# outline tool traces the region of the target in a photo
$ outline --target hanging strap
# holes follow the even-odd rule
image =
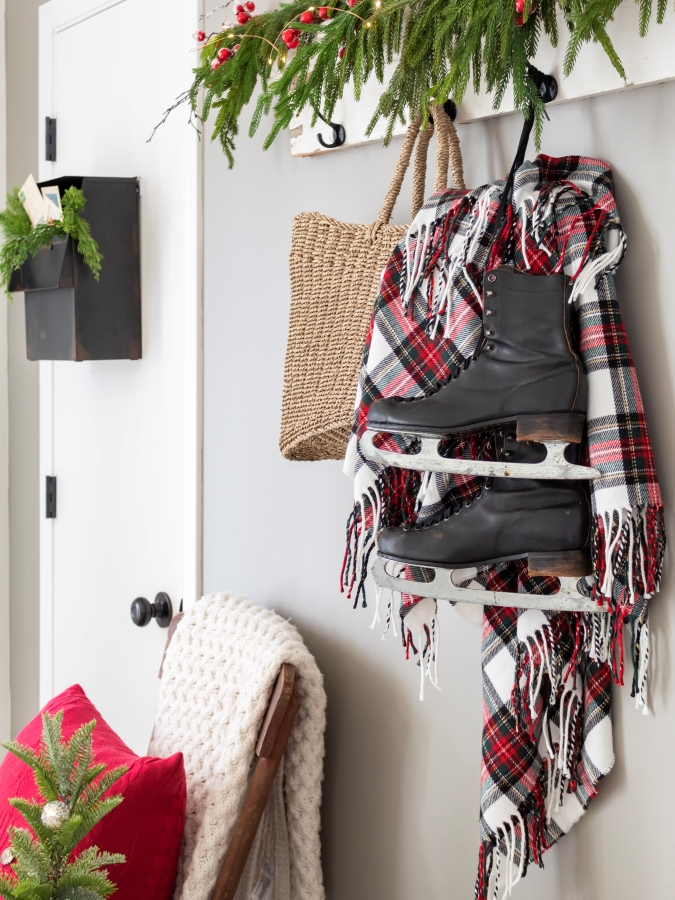
[[[380,227],[389,223],[396,202],[417,140],[413,173],[413,190],[411,219],[416,216],[424,201],[427,166],[428,145],[435,130],[437,134],[437,150],[436,159],[435,192],[447,190],[448,160],[452,168],[454,187],[460,190],[465,190],[461,152],[455,127],[448,115],[442,107],[433,107],[434,122],[428,124],[426,129],[421,130],[421,117],[417,116],[408,126],[392,180],[386,195],[378,218],[369,231],[370,241],[374,239]]]
[[[515,158],[506,181],[502,195],[498,213],[493,226],[492,233],[493,241],[501,233],[506,215],[507,206],[512,202],[516,170],[523,164],[528,144],[534,121],[534,114],[531,109],[529,113],[525,119]]]
[[[436,105],[432,107],[433,119],[437,136],[438,146],[436,164],[436,173],[435,192],[447,190],[447,176],[449,163],[452,172],[454,189],[465,190],[465,185],[461,152],[459,141],[455,125],[442,106]]]

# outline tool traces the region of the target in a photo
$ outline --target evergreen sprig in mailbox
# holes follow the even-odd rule
[[[137,178],[76,177],[66,176],[41,183],[39,187],[57,185],[62,196],[69,187],[79,188],[87,199],[84,214],[103,257],[100,275],[98,281],[77,251],[76,244],[70,236],[52,242],[51,246],[43,248],[13,273],[9,290],[25,292],[27,355],[29,360],[89,360],[140,359],[142,354],[139,213],[139,183]]]

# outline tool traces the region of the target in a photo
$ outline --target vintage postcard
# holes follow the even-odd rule
[[[32,173],[19,191],[19,197],[30,220],[33,227],[46,221],[45,199],[39,190]]]
[[[57,185],[44,187],[41,190],[45,203],[45,220],[48,222],[60,221],[63,217],[63,212],[61,203],[61,199],[59,187]]]

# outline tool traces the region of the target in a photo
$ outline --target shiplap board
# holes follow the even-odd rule
[[[556,77],[559,89],[557,99],[550,105],[675,80],[675,11],[670,3],[663,24],[659,25],[652,21],[646,38],[640,38],[638,27],[638,5],[630,0],[626,0],[618,8],[614,21],[610,23],[607,30],[623,63],[627,76],[625,81],[616,73],[600,44],[587,44],[582,49],[573,72],[568,78],[563,78],[563,62],[568,31],[561,16],[559,24],[560,41],[557,48],[553,48],[546,38],[542,38],[538,52],[532,61],[537,68]],[[369,137],[365,131],[375,109],[383,87],[372,77],[362,91],[361,100],[357,103],[350,92],[337,104],[333,120],[345,126],[346,142],[341,149],[383,139],[385,123],[382,119]],[[308,108],[299,115],[290,131],[291,151],[294,156],[305,156],[331,152],[320,145],[317,137],[320,133],[328,143],[332,140],[331,129],[319,120],[315,129],[311,127],[312,112]],[[495,111],[492,106],[492,96],[484,91],[477,95],[469,89],[458,111],[457,123],[464,123],[510,113],[514,110],[512,90],[508,91],[499,110]],[[393,134],[402,134],[406,128],[399,124]]]

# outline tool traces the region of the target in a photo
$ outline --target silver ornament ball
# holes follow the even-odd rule
[[[42,824],[46,827],[53,830],[58,828],[66,822],[70,818],[68,805],[60,801],[50,801],[42,807],[41,818]]]

